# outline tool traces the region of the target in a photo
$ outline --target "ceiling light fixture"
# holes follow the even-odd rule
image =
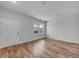
[[[14,3],[16,3],[16,0],[10,0]]]

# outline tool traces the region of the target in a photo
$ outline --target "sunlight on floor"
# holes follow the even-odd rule
[[[34,56],[38,56],[37,57],[42,55],[45,49],[45,40],[40,40],[42,41],[38,42],[34,45],[32,51],[33,49],[33,52]]]

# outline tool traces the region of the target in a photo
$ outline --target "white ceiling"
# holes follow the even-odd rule
[[[7,2],[0,2],[0,8],[2,8],[17,12],[22,13],[26,15],[32,16],[32,17],[43,20],[47,21],[51,19],[55,16],[59,15],[63,15],[63,12],[65,14],[69,13],[74,12],[74,11],[78,13],[79,7],[79,2],[78,1],[74,2],[76,1],[72,2],[67,1],[69,2],[66,1],[62,2],[63,1],[44,1],[45,4],[42,3],[44,2],[38,1],[20,1],[22,2],[18,1],[15,3],[14,3],[10,1]],[[73,11],[68,11],[71,10]]]

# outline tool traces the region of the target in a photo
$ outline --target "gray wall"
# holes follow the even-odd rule
[[[48,22],[47,27],[47,34],[49,38],[50,36],[50,38],[59,40],[71,42],[75,43],[79,43],[79,12],[74,8],[72,9],[68,9],[67,11],[67,9],[62,12],[61,10],[60,13],[56,14],[58,15],[53,16],[51,20]]]
[[[15,33],[16,37],[17,36],[17,32],[18,30],[19,34],[18,38],[13,38],[14,39],[10,38],[10,36],[8,38],[2,38],[1,36],[1,32],[0,35],[0,48],[3,48],[4,47],[13,45],[26,42],[38,39],[45,37],[45,32],[43,33],[34,34],[33,31],[33,24],[36,23],[44,23],[45,25],[45,22],[34,18],[22,15],[18,13],[13,12],[4,10],[0,10],[0,21],[5,22],[6,21],[12,24],[10,26],[8,23],[8,31],[10,31],[8,32],[13,31],[12,33]],[[9,34],[9,36],[11,33],[10,33],[6,34],[5,36]],[[5,32],[5,30],[7,28],[3,28]],[[0,29],[1,31],[1,27]],[[17,27],[17,31],[16,29]],[[13,35],[11,36],[13,37]],[[4,24],[5,24],[5,23],[4,22]],[[0,26],[1,26],[1,25],[0,24]],[[4,25],[3,24],[3,26],[4,26]],[[3,30],[2,29],[2,31],[3,31]],[[15,36],[14,35],[14,37],[15,37]]]

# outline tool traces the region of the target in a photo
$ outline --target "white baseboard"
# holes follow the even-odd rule
[[[58,40],[66,42],[71,43],[79,44],[79,41],[73,41],[67,40],[60,38],[52,36],[48,36],[47,38]]]

